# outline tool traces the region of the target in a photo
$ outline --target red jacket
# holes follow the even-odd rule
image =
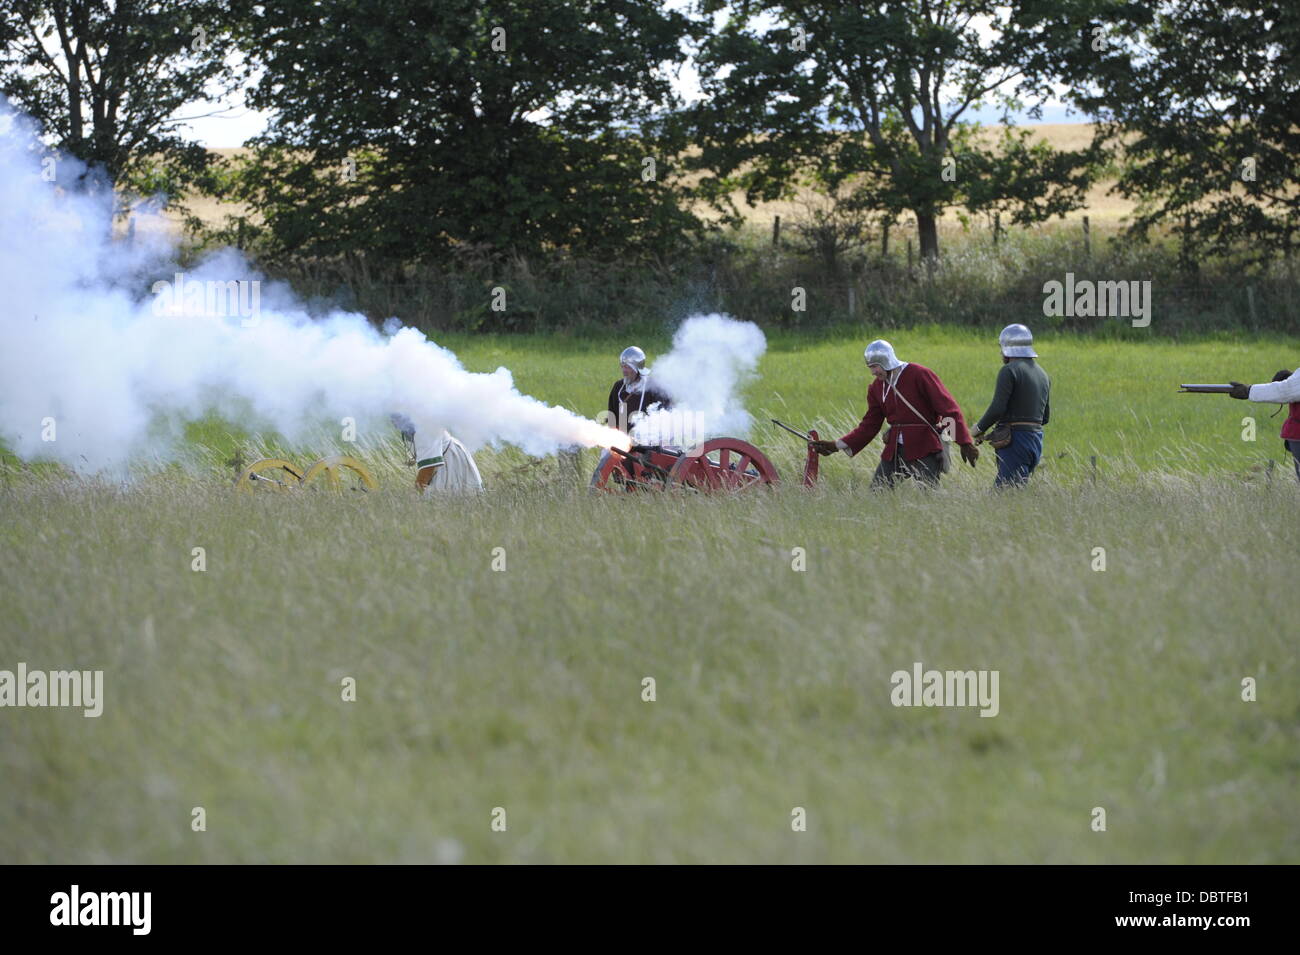
[[[919,364],[907,363],[898,376],[896,389],[891,387],[886,398],[885,383],[878,379],[874,379],[868,390],[868,409],[859,426],[841,439],[854,456],[873,440],[885,421],[891,426],[885,437],[881,460],[892,460],[901,434],[903,442],[904,459],[910,461],[940,451],[941,441],[929,424],[942,431],[944,417],[953,419],[953,438],[959,446],[973,442],[959,405],[934,372]],[[924,422],[899,398],[898,391],[929,421]]]

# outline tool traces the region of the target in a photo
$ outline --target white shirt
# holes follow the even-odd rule
[[[1300,400],[1300,369],[1297,369],[1290,377],[1282,381],[1251,385],[1249,393],[1249,401],[1286,404]]]

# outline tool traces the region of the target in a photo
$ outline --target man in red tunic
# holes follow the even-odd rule
[[[1282,427],[1281,436],[1288,451],[1293,455],[1296,476],[1300,481],[1300,369],[1293,371],[1278,371],[1271,383],[1249,385],[1231,381],[1231,397],[1258,402],[1276,402],[1289,405],[1289,415]]]
[[[920,364],[899,362],[889,341],[877,340],[867,346],[864,357],[874,379],[868,390],[868,409],[859,426],[837,441],[811,441],[812,448],[821,455],[844,451],[853,457],[869,444],[886,422],[891,426],[885,436],[881,460],[873,477],[873,486],[892,485],[909,478],[936,485],[943,470],[941,435],[947,435],[959,445],[962,459],[974,467],[979,455],[958,404],[934,372]]]

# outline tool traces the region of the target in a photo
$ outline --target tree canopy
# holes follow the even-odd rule
[[[1104,160],[1121,193],[1141,201],[1129,232],[1135,240],[1172,227],[1189,253],[1242,254],[1259,262],[1293,251],[1300,209],[1296,156],[1300,146],[1300,6],[1283,0],[836,0],[700,0],[688,11],[650,0],[287,0],[10,0],[0,8],[0,91],[37,121],[48,144],[83,161],[98,179],[126,195],[202,191],[246,200],[251,210],[240,225],[266,257],[325,257],[359,253],[392,264],[514,254],[633,259],[680,250],[704,232],[699,199],[733,215],[730,196],[738,189],[751,201],[787,196],[810,183],[835,202],[856,243],[864,242],[863,216],[914,216],[922,255],[939,256],[937,220],[946,211],[1002,214],[1007,223],[1033,223],[1078,208]],[[233,174],[216,172],[214,154],[181,135],[182,112],[239,89],[271,122]],[[1067,99],[1099,124],[1089,149],[1055,150],[1010,119],[1035,113],[1049,98]],[[702,98],[684,104],[675,79],[688,63],[699,69]],[[1004,128],[990,131],[973,121],[997,110]],[[832,258],[842,236],[819,245]]]
[[[35,120],[51,146],[85,163],[89,172],[113,187],[141,193],[164,192],[176,197],[187,187],[200,185],[214,158],[208,151],[180,133],[177,110],[227,89],[236,81],[230,42],[231,10],[221,0],[8,0],[0,9],[0,92]]]
[[[703,0],[705,13],[730,13],[722,29],[702,43],[700,59],[706,98],[694,111],[703,151],[697,166],[716,175],[715,196],[738,183],[751,198],[772,198],[788,190],[800,171],[812,164],[824,178],[858,177],[858,201],[894,214],[906,210],[916,215],[921,252],[928,257],[938,256],[937,219],[946,207],[959,206],[972,211],[1007,209],[1016,221],[1031,222],[1078,207],[1087,186],[1093,151],[1061,152],[1031,141],[1027,131],[1009,129],[991,142],[976,135],[969,111],[985,103],[998,104],[1008,116],[1026,97],[1035,102],[1048,96],[1050,73],[1032,67],[1048,35],[1016,6],[985,0],[896,0],[868,3]]]
[[[242,180],[244,193],[267,219],[275,251],[328,255],[358,248],[401,261],[435,258],[464,249],[524,253],[550,249],[615,254],[666,248],[696,223],[678,200],[676,159],[686,143],[670,138],[661,117],[677,103],[670,80],[691,22],[684,16],[638,0],[395,0],[380,5],[361,0],[322,0],[249,7],[242,40],[264,70],[249,102],[274,113],[272,123]]]

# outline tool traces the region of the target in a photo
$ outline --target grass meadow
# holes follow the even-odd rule
[[[1297,339],[1092,339],[1040,331],[1042,362],[1055,381],[1045,463],[1027,491],[994,493],[988,457],[932,492],[868,490],[879,442],[857,459],[825,458],[818,489],[799,488],[800,442],[761,424],[751,434],[787,479],[778,490],[738,496],[589,495],[582,473],[506,450],[478,454],[488,491],[475,501],[420,500],[388,434],[294,449],[219,421],[193,424],[187,464],[143,464],[133,481],[76,478],[6,457],[0,481],[0,668],[104,670],[104,715],[60,708],[0,711],[0,862],[720,862],[1275,863],[1300,861],[1300,719],[1293,591],[1300,495],[1266,406],[1175,392],[1178,381],[1263,380],[1300,358]],[[776,335],[746,398],[751,412],[838,435],[863,412],[867,328],[812,338]],[[603,404],[624,340],[466,336],[446,340],[474,371],[510,366],[522,391],[592,414]],[[381,477],[378,492],[235,495],[223,460],[234,450],[281,449],[301,459],[354,449]],[[973,420],[985,407],[1000,360],[990,336],[923,327],[893,336],[901,357],[936,368]],[[919,662],[926,668],[999,671],[1000,711],[892,706],[890,674]],[[1257,418],[1257,440],[1242,440],[1245,416]],[[1256,680],[1256,701],[1243,701],[1242,679]],[[206,570],[193,571],[193,547],[205,548]],[[795,807],[806,811],[806,831],[792,831]],[[643,340],[653,362],[668,341]],[[204,808],[206,831],[192,829],[194,808]]]

